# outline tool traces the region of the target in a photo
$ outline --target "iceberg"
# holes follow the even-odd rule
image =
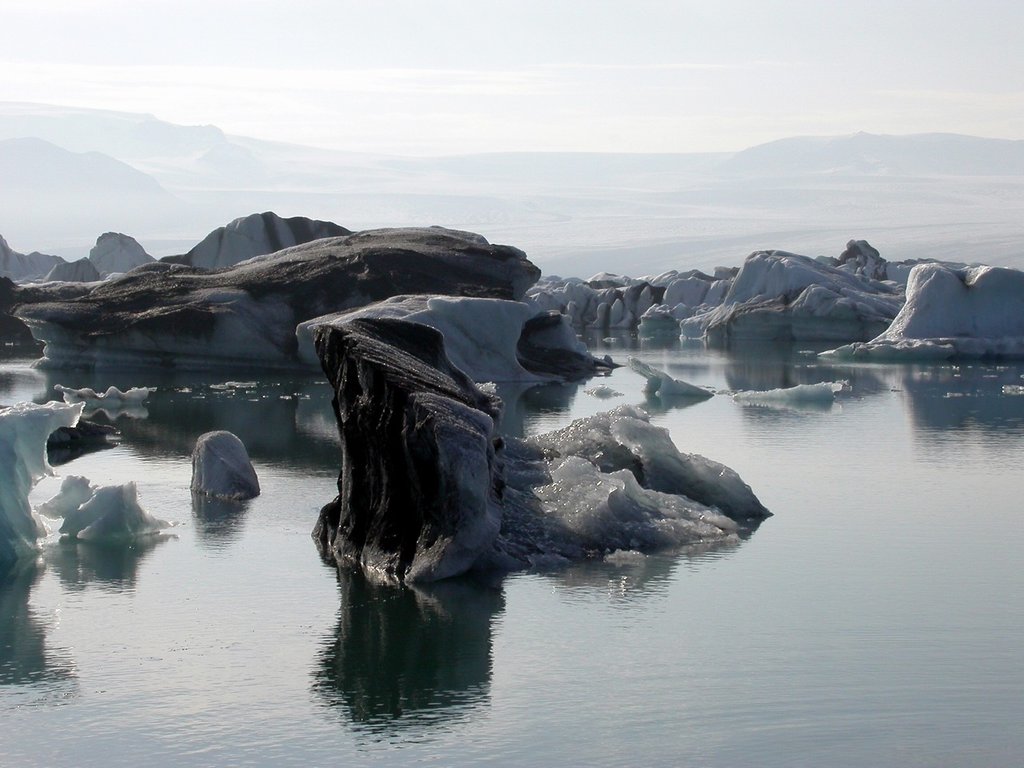
[[[1015,269],[989,266],[963,267],[937,263],[923,263],[912,268],[907,282],[906,303],[887,329],[868,342],[848,344],[820,354],[824,357],[842,360],[927,360],[957,358],[1024,357],[1024,272]]]
[[[121,233],[107,232],[98,237],[95,245],[90,251],[88,260],[94,267],[101,278],[106,278],[112,275],[125,273],[136,267],[155,261],[133,237]]]
[[[820,340],[867,340],[886,328],[899,311],[904,299],[901,287],[894,283],[878,280],[856,271],[828,265],[805,256],[777,250],[756,252],[748,256],[720,305],[695,314],[681,323],[683,335],[692,338],[703,338],[711,343],[721,345],[737,340],[815,341]]]
[[[45,527],[32,511],[28,498],[30,490],[39,479],[53,473],[46,456],[46,444],[48,436],[59,427],[74,427],[78,422],[83,406],[53,403],[43,405],[22,404],[0,409],[0,564],[12,561],[33,551],[37,539],[46,534]]]
[[[163,262],[142,265],[121,276],[94,285],[69,289],[63,283],[16,290],[11,302],[19,304],[16,314],[45,345],[41,366],[206,368],[236,365],[291,368],[302,364],[294,331],[305,320],[363,306],[396,295],[413,293],[520,299],[540,273],[516,247],[490,245],[481,236],[439,228],[414,228],[370,231],[312,241],[215,271]]]
[[[164,259],[168,261],[206,269],[222,269],[254,257],[272,253],[294,246],[326,238],[351,235],[351,231],[332,222],[313,220],[303,217],[283,218],[272,212],[264,212],[239,218],[211,232],[185,255]]]
[[[759,391],[741,391],[733,393],[733,399],[741,404],[767,406],[786,405],[830,405],[834,402],[836,394],[845,390],[848,386],[843,382],[824,382],[813,384],[801,384],[790,387]]]
[[[646,379],[645,393],[649,395],[656,395],[660,397],[706,399],[712,397],[714,393],[708,390],[674,378],[668,374],[653,367],[636,358],[630,357],[627,362],[631,369]]]
[[[239,500],[254,498],[260,494],[260,487],[257,476],[244,445],[236,435],[226,431],[213,431],[201,435],[197,440],[192,453],[192,475],[191,488],[193,492],[220,498]]]
[[[140,406],[146,401],[154,388],[133,388],[123,391],[111,385],[105,392],[99,393],[90,388],[75,389],[55,383],[54,390],[61,394],[66,403],[84,403],[89,409],[127,407]]]
[[[143,509],[138,502],[137,486],[133,481],[120,485],[97,487],[89,499],[65,515],[60,531],[62,535],[86,541],[109,542],[131,540],[154,535],[171,526],[169,522],[155,518]]]
[[[644,412],[626,407],[576,422],[561,431],[523,441],[496,432],[502,402],[479,388],[445,353],[445,337],[431,326],[392,317],[357,317],[346,322],[318,325],[313,332],[319,358],[332,386],[342,454],[337,497],[322,509],[312,535],[323,553],[342,563],[356,563],[375,579],[411,582],[434,581],[474,570],[512,570],[593,557],[617,550],[734,542],[741,529],[749,531],[770,514],[733,470],[700,456],[679,453],[665,430],[653,426]]]
[[[37,507],[36,512],[42,516],[53,520],[62,519],[74,512],[94,495],[96,488],[88,478],[72,475],[63,478],[58,493]]]
[[[359,319],[393,319],[422,324],[435,329],[443,335],[445,351],[449,361],[477,382],[537,382],[578,379],[608,368],[607,363],[593,359],[577,336],[565,317],[556,313],[537,313],[534,307],[522,302],[494,299],[418,295],[394,297],[358,310],[315,318],[300,324],[296,330],[301,357],[311,365],[317,362],[313,339],[314,330],[323,325],[341,325]]]

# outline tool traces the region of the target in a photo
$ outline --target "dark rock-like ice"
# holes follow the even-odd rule
[[[295,331],[297,324],[314,317],[357,307],[400,294],[422,293],[517,299],[536,281],[540,271],[515,247],[488,244],[481,236],[439,228],[371,230],[341,237],[321,239],[214,271],[161,262],[141,266],[126,274],[88,288],[57,284],[51,288],[15,289],[11,301],[22,303],[15,313],[46,346],[41,364],[48,366],[151,366],[191,368],[232,365],[292,366],[300,362]]]
[[[435,328],[395,317],[357,317],[316,327],[314,334],[319,358],[332,386],[342,451],[337,497],[322,510],[313,535],[323,552],[343,562],[355,562],[379,578],[429,582],[473,570],[507,570],[555,565],[612,551],[735,542],[744,527],[750,529],[769,514],[734,471],[702,457],[680,454],[664,431],[651,425],[644,412],[626,408],[578,421],[564,431],[523,442],[497,433],[500,400],[482,391],[446,354],[444,336]]]

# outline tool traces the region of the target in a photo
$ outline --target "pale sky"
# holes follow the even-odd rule
[[[789,135],[949,132],[1024,139],[1024,3],[1012,0],[872,0],[771,2],[767,0],[518,0],[514,2],[377,0],[0,0],[0,99],[149,113],[178,124],[214,124],[229,133],[363,152],[434,154],[520,150],[662,152],[731,151]]]

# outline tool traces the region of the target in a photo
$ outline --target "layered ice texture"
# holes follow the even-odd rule
[[[241,500],[254,498],[260,494],[260,487],[257,475],[243,443],[236,435],[226,431],[215,431],[203,434],[197,439],[192,455],[192,475],[191,488],[193,492],[224,499]]]
[[[540,274],[519,249],[491,244],[478,235],[438,228],[369,231],[317,240],[213,271],[189,265],[160,262],[139,266],[122,276],[70,293],[65,284],[21,290],[11,300],[21,305],[16,314],[45,345],[42,365],[50,367],[89,366],[204,368],[235,365],[290,368],[302,363],[295,335],[296,325],[308,319],[365,305],[397,295],[412,293],[519,299]]]
[[[888,329],[868,342],[845,345],[822,354],[829,358],[852,360],[886,360],[943,359],[959,357],[1024,357],[1024,272],[1014,269],[988,266],[962,267],[932,263],[915,266],[909,274],[905,304]]]
[[[593,374],[598,365],[563,315],[538,313],[533,306],[522,302],[494,299],[418,295],[395,297],[361,309],[315,318],[300,324],[296,330],[300,353],[311,365],[317,362],[312,333],[322,325],[341,325],[359,319],[392,319],[421,324],[435,329],[443,335],[445,351],[450,362],[476,382],[541,382],[556,379],[574,379]]]
[[[45,526],[33,512],[28,498],[30,490],[44,476],[53,474],[46,455],[46,441],[52,432],[61,427],[74,427],[78,422],[83,406],[54,403],[42,405],[22,404],[0,409],[0,564],[12,561],[34,550],[36,540],[46,534]]]
[[[340,561],[356,562],[375,577],[412,581],[433,581],[477,569],[515,570],[601,556],[612,551],[734,542],[740,530],[750,530],[769,513],[733,470],[703,457],[679,453],[664,429],[654,427],[644,411],[625,407],[573,423],[563,430],[523,441],[498,435],[496,423],[501,403],[483,391],[445,354],[446,337],[431,326],[394,317],[363,316],[317,326],[314,333],[319,357],[335,391],[335,407],[342,449],[337,498],[323,508],[313,537]]]
[[[871,338],[889,325],[903,304],[903,293],[898,285],[832,266],[807,257],[782,251],[760,251],[747,258],[719,306],[695,313],[681,323],[683,335],[719,344],[740,340],[804,341],[864,339]]]

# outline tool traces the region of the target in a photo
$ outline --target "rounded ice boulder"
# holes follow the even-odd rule
[[[260,494],[259,481],[243,443],[236,435],[226,431],[214,431],[203,434],[198,438],[192,454],[192,472],[191,491],[216,497],[240,500],[254,498]]]

